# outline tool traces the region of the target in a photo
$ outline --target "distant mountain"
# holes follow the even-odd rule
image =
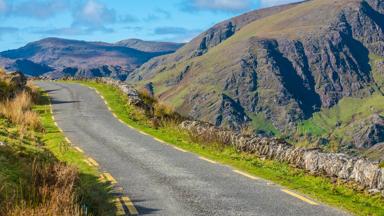
[[[185,44],[182,43],[163,42],[145,41],[138,39],[126,39],[128,40],[123,40],[116,43],[116,45],[121,46],[123,46],[139,50],[145,52],[156,52],[173,53]]]
[[[174,50],[161,51],[158,47],[162,47],[155,42],[146,42],[148,51],[151,45],[155,46],[154,50],[160,50],[155,52],[147,52],[121,45],[98,42],[91,42],[71,40],[56,38],[47,38],[42,40],[30,43],[23,47],[18,49],[6,51],[0,53],[0,65],[4,66],[7,70],[17,70],[31,76],[46,75],[54,78],[58,78],[64,76],[71,76],[94,77],[106,76],[124,80],[128,74],[151,58],[173,52]]]
[[[129,75],[126,81],[142,87],[150,85],[157,97],[175,106],[179,112],[218,125],[237,129],[250,124],[260,134],[290,135],[312,146],[322,145],[335,147],[365,149],[384,141],[384,122],[377,115],[384,116],[383,92],[384,82],[384,0],[312,0],[293,4],[253,11],[218,24],[200,35],[172,54],[154,58]],[[359,138],[351,135],[360,134]]]

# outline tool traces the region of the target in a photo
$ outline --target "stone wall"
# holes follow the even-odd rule
[[[217,128],[209,124],[196,121],[184,121],[180,126],[184,129],[202,134],[207,132],[216,134],[221,137],[226,137],[235,148],[239,151],[245,152],[257,155],[258,157],[287,163],[295,167],[303,169],[313,174],[317,174],[350,182],[355,182],[362,188],[366,189],[372,193],[381,193],[384,197],[384,169],[380,167],[378,162],[373,162],[363,158],[353,157],[343,154],[329,153],[325,153],[318,149],[311,149],[297,148],[290,144],[281,140],[273,138],[266,138],[255,136],[247,136],[236,133],[232,131]]]

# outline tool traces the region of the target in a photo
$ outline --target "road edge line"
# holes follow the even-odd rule
[[[309,204],[313,205],[318,206],[319,204],[312,200],[301,195],[287,189],[281,189],[281,191],[300,200]]]

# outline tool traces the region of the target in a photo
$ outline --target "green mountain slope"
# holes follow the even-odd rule
[[[316,118],[316,113],[333,107],[345,98],[371,98],[380,93],[379,89],[382,84],[382,69],[374,69],[370,57],[375,56],[379,60],[384,54],[384,2],[376,0],[314,0],[300,3],[248,13],[242,16],[254,15],[238,28],[231,20],[212,28],[173,54],[151,60],[128,77],[128,81],[139,86],[153,87],[154,94],[164,101],[176,107],[179,112],[217,125],[238,129],[246,125],[255,125],[259,133],[291,135],[296,133],[298,125],[306,124],[301,122]],[[220,39],[211,44],[206,42],[215,37]]]

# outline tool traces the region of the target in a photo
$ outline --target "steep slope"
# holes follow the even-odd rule
[[[175,52],[175,53],[170,55],[158,57],[153,59],[139,69],[141,70],[128,79],[137,80],[144,78],[143,75],[147,78],[151,77],[159,71],[164,70],[168,67],[172,67],[175,62],[184,61],[202,55],[212,48],[216,46],[226,40],[232,36],[243,27],[252,22],[270,15],[287,9],[292,7],[297,4],[290,4],[250,12],[219,23],[201,34]]]
[[[146,52],[123,46],[99,42],[91,42],[70,40],[55,38],[47,38],[39,41],[30,43],[23,47],[18,49],[6,51],[0,53],[0,64],[10,70],[19,70],[29,75],[34,76],[48,73],[48,75],[54,78],[65,76],[80,76],[91,77],[108,76],[120,79],[125,79],[129,73],[153,57],[165,54],[170,52]]]
[[[223,35],[228,40],[217,40],[212,44],[206,42],[206,32],[173,54],[151,60],[127,78],[129,83],[139,81],[139,86],[152,82],[156,96],[176,106],[178,110],[184,114],[214,123],[219,126],[228,126],[236,128],[251,121],[262,132],[269,132],[262,126],[270,122],[282,133],[293,133],[300,122],[311,117],[318,111],[335,106],[344,97],[368,97],[379,90],[377,77],[382,77],[382,71],[374,73],[369,63],[369,54],[384,57],[384,2],[379,0],[314,0],[296,4],[252,12],[247,14],[259,14],[236,31],[228,31],[235,21],[225,21],[227,28],[214,28],[208,31],[215,35]],[[194,49],[198,41],[203,42],[197,47],[205,49]]]
[[[157,52],[172,53],[174,52],[184,45],[183,43],[161,42],[149,41],[146,41],[138,39],[126,39],[128,40],[123,40],[116,43],[115,44],[119,46],[123,46],[145,52]]]

